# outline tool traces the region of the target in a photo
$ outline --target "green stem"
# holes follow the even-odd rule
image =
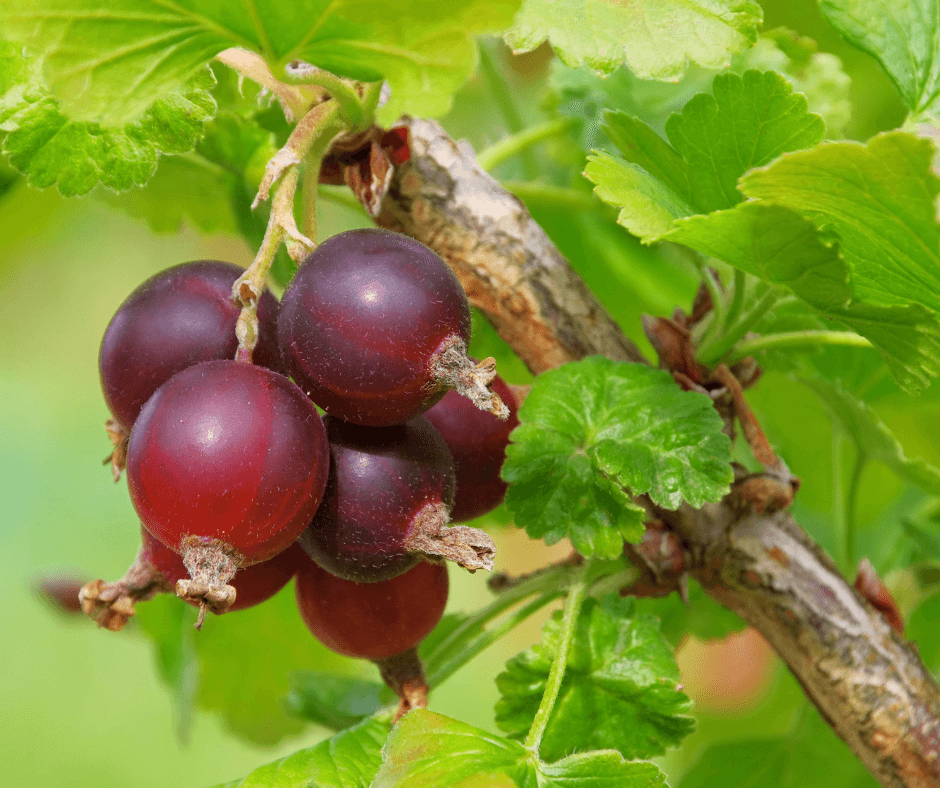
[[[855,556],[856,552],[855,541],[856,541],[858,498],[861,478],[868,460],[867,455],[859,450],[856,457],[848,488],[845,493],[845,502],[844,533],[846,578],[852,579],[856,566]]]
[[[708,366],[713,366],[723,359],[751,329],[755,325],[763,318],[779,297],[776,291],[771,285],[763,285],[757,302],[750,310],[745,312],[733,325],[726,326],[724,331],[713,340],[706,338],[700,346],[698,356],[700,361]]]
[[[536,204],[540,203],[549,207],[562,210],[591,211],[608,213],[605,206],[590,193],[566,187],[562,187],[541,183],[533,183],[513,180],[501,182],[502,187],[516,196],[528,205],[532,203]]]
[[[541,595],[521,608],[492,629],[484,631],[474,639],[464,643],[459,650],[444,661],[428,659],[427,681],[430,687],[437,687],[458,670],[495,642],[514,629],[525,620],[560,596],[564,592],[555,590]],[[435,656],[439,653],[436,649]]]
[[[560,118],[530,127],[511,135],[488,147],[477,155],[477,161],[484,170],[491,171],[501,163],[543,141],[564,134],[579,122],[574,118]]]
[[[574,638],[580,609],[587,592],[586,576],[590,563],[586,561],[575,582],[570,586],[563,617],[558,647],[547,678],[545,691],[531,727],[525,741],[525,747],[537,756],[540,744],[559,693],[564,676],[568,658]]]
[[[362,121],[364,109],[362,100],[354,85],[348,81],[320,68],[306,64],[301,64],[289,70],[285,69],[282,81],[291,85],[308,85],[322,88],[339,104],[340,112],[348,122],[349,126],[355,128]]]
[[[500,592],[498,596],[486,606],[467,618],[444,639],[427,658],[429,665],[444,660],[452,650],[463,648],[464,639],[471,633],[482,628],[490,621],[529,596],[550,593],[565,586],[566,582],[577,568],[569,564],[561,564],[539,572]]]
[[[820,330],[809,330],[805,331],[784,332],[766,335],[750,339],[744,339],[737,343],[729,356],[729,360],[736,360],[764,350],[796,347],[826,345],[860,347],[868,348],[872,347],[871,343],[865,338],[853,332],[847,332]]]
[[[739,269],[735,269],[734,273],[733,294],[732,301],[727,314],[727,324],[732,324],[737,320],[743,308],[747,287],[747,276],[745,272]]]
[[[714,275],[705,262],[696,253],[692,259],[709,294],[712,304],[712,310],[707,323],[703,326],[703,330],[699,343],[700,347],[707,346],[713,336],[720,336],[726,324],[726,316],[724,295]]]
[[[479,42],[480,68],[487,82],[490,94],[500,111],[510,132],[514,134],[522,132],[525,126],[517,109],[515,98],[510,91],[500,70],[497,65],[487,42]],[[531,150],[526,149],[519,154],[526,180],[534,180],[538,177],[540,170],[538,163]]]

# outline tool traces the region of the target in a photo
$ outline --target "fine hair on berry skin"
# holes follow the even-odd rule
[[[384,426],[406,422],[437,402],[448,388],[457,388],[481,407],[506,415],[505,408],[487,387],[496,371],[490,359],[478,370],[465,355],[471,329],[469,302],[456,276],[438,255],[415,239],[379,228],[343,232],[324,241],[301,265],[283,297],[278,322],[278,339],[282,356],[292,378],[326,413],[364,426]]]
[[[454,469],[450,453],[442,437],[428,420],[421,416],[401,425],[386,427],[363,427],[327,415],[324,420],[330,445],[331,459],[330,477],[324,499],[314,519],[298,540],[312,560],[338,577],[359,582],[385,581],[414,566],[420,559],[453,561],[467,570],[492,569],[495,544],[485,532],[464,526],[450,526],[449,512],[454,498]]]
[[[160,387],[141,412],[128,444],[128,482],[132,502],[144,526],[152,535],[181,555],[192,579],[177,583],[177,593],[185,598],[205,601],[217,612],[228,608],[235,596],[228,583],[237,569],[268,559],[285,550],[308,524],[321,500],[328,474],[329,457],[325,431],[315,407],[292,382],[279,374],[251,364],[217,360],[186,368]]]
[[[130,431],[142,407],[157,388],[178,372],[199,362],[234,358],[238,343],[234,328],[242,306],[233,300],[231,291],[235,280],[245,271],[234,264],[213,260],[200,260],[181,264],[157,273],[137,287],[119,307],[104,333],[99,352],[99,371],[105,403],[124,432]],[[283,369],[276,341],[277,299],[266,290],[258,303],[259,343],[255,349],[254,362],[278,372]]]
[[[337,577],[309,561],[297,573],[296,592],[299,610],[307,627],[325,646],[343,655],[374,660],[380,660],[395,656],[415,647],[430,633],[442,617],[448,597],[449,586],[447,566],[422,562],[407,571],[388,580],[374,583],[358,583]]]

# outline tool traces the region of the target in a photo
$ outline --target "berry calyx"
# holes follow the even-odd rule
[[[192,579],[177,584],[178,595],[222,612],[234,601],[234,593],[225,589],[237,569],[271,558],[288,547],[312,519],[326,484],[329,462],[325,430],[314,406],[293,383],[277,373],[254,365],[228,361],[213,361],[187,368],[162,385],[141,411],[128,444],[128,482],[133,504],[146,530],[181,556]]]
[[[491,387],[509,409],[509,419],[501,420],[489,413],[481,411],[455,392],[449,392],[424,415],[436,428],[446,443],[453,458],[456,478],[456,491],[451,513],[452,522],[462,522],[476,518],[496,508],[504,500],[507,484],[500,477],[510,433],[519,424],[517,416],[518,406],[513,392],[501,377],[496,376]]]
[[[413,567],[420,559],[451,560],[472,571],[481,568],[491,569],[495,547],[486,533],[475,529],[447,527],[454,494],[453,462],[444,440],[423,416],[401,425],[386,427],[365,427],[328,416],[324,418],[331,454],[330,476],[323,501],[311,523],[298,540],[309,556],[321,566],[341,578],[358,582],[375,582],[389,579]]]
[[[459,387],[484,408],[504,412],[504,407],[487,387],[494,373],[488,364],[478,369],[465,355],[471,327],[469,304],[457,278],[440,257],[413,238],[379,229],[342,232],[324,242],[303,262],[284,295],[278,320],[278,341],[290,375],[313,400],[329,414],[365,426],[384,426],[406,422],[437,402],[449,387]]]
[[[81,610],[88,616],[96,619],[99,626],[114,631],[120,631],[135,613],[136,604],[150,599],[157,594],[174,592],[178,582],[189,579],[189,573],[180,556],[153,537],[145,528],[141,527],[141,546],[134,562],[121,579],[110,583],[99,579],[84,585],[78,595]],[[296,543],[274,557],[238,571],[230,583],[235,592],[235,601],[223,613],[247,609],[270,599],[288,583],[307,558]]]

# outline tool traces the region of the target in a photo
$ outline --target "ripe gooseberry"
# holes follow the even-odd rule
[[[454,474],[452,458],[442,437],[426,419],[420,416],[404,424],[386,427],[365,427],[328,416],[324,417],[331,456],[330,476],[322,503],[312,521],[297,541],[313,560],[336,576],[358,582],[385,581],[413,567],[423,557],[454,560],[469,569],[491,568],[495,547],[486,533],[468,528],[448,528],[449,514],[454,495]]]
[[[180,555],[193,580],[179,582],[176,592],[185,599],[211,605],[215,612],[226,610],[235,597],[228,583],[238,568],[269,559],[288,547],[311,520],[322,497],[328,475],[329,459],[325,430],[314,405],[293,383],[279,374],[254,365],[232,361],[212,361],[186,368],[161,386],[142,409],[129,441],[127,469],[131,500],[143,524],[151,534]]]
[[[482,407],[506,416],[505,408],[487,387],[496,369],[492,358],[476,368],[465,355],[471,329],[469,304],[459,281],[443,260],[423,244],[404,235],[378,229],[345,231],[325,241],[303,262],[283,296],[278,323],[278,342],[290,375],[313,400],[329,414],[361,425],[382,426],[406,422],[437,402],[448,388],[456,388]]]
[[[312,562],[306,562],[298,572],[296,588],[297,602],[304,622],[317,639],[333,651],[344,655],[376,661],[395,656],[416,647],[437,624],[442,616],[447,601],[449,585],[446,566],[423,562],[389,580],[372,583],[358,583],[337,577]]]
[[[124,432],[129,432],[143,406],[161,384],[185,368],[204,361],[234,359],[238,343],[234,328],[242,306],[232,299],[232,285],[244,271],[238,266],[222,261],[200,260],[181,264],[167,269],[146,280],[127,297],[110,321],[102,340],[99,353],[99,371],[105,402]],[[254,363],[278,371],[283,371],[276,339],[277,299],[266,290],[258,304],[259,340],[254,352]]]

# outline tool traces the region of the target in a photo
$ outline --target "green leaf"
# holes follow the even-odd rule
[[[695,213],[691,206],[678,194],[642,167],[605,152],[590,154],[584,175],[595,184],[595,192],[602,201],[620,208],[617,221],[640,239],[659,238],[668,233],[676,220]]]
[[[729,440],[721,431],[722,422],[707,396],[680,390],[667,373],[641,366],[592,357],[543,374],[537,380],[519,412],[521,426],[513,432],[502,476],[511,483],[506,503],[531,536],[553,543],[567,535],[582,554],[611,558],[620,554],[623,539],[638,539],[642,533],[643,512],[632,504],[629,496],[648,493],[659,505],[675,509],[684,499],[695,506],[718,499],[727,492],[731,477]]]
[[[940,35],[940,11],[935,0],[820,0],[820,8],[829,23],[852,43],[877,59],[895,84],[902,98],[909,109],[916,113],[937,111],[940,94],[940,71],[937,67],[937,40]]]
[[[227,727],[242,738],[255,743],[269,745],[303,729],[302,723],[282,709],[281,699],[290,689],[289,674],[313,667],[328,671],[331,666],[344,666],[343,659],[319,644],[310,634],[300,618],[291,585],[271,599],[252,608],[220,616],[210,616],[198,637],[193,639],[198,665],[198,703],[201,708],[218,713]],[[148,603],[140,605],[136,616],[158,649],[174,648],[179,638],[191,636],[180,632],[171,605]]]
[[[667,0],[649,0],[641,4],[614,3],[607,0],[525,0],[514,26],[505,39],[514,49],[526,51],[533,49],[547,39],[566,65],[574,67],[584,66],[601,73],[610,73],[623,63],[639,77],[674,81],[685,72],[689,61],[711,68],[727,67],[731,55],[754,43],[762,16],[760,7],[751,0],[694,0],[678,5]]]
[[[806,708],[803,712],[803,720],[788,734],[778,737],[719,743],[710,745],[682,781],[682,788],[768,788],[804,788],[824,785],[828,788],[877,788],[878,784],[844,743],[839,740],[814,708]]]
[[[216,104],[209,91],[214,84],[214,78],[208,69],[194,70],[195,76],[178,92],[160,95],[150,102],[138,119],[121,128],[105,128],[97,123],[71,121],[60,111],[58,102],[51,96],[42,80],[39,59],[25,57],[11,44],[0,42],[0,131],[8,131],[2,146],[12,166],[25,175],[30,186],[41,188],[56,185],[64,197],[85,194],[99,184],[116,191],[122,191],[147,182],[154,174],[160,154],[180,154],[193,150],[203,132],[203,125],[215,114]]]
[[[729,73],[716,76],[712,84],[713,95],[698,94],[685,105],[681,115],[674,115],[666,122],[666,133],[672,145],[687,163],[693,203],[701,213],[731,207],[743,199],[737,189],[737,181],[747,170],[766,164],[785,152],[813,146],[821,140],[825,132],[825,125],[821,117],[808,113],[806,97],[793,91],[792,85],[781,75],[772,71],[748,70],[741,76]]]
[[[343,731],[313,747],[301,750],[291,755],[261,767],[242,779],[228,783],[217,788],[335,788],[369,788],[381,762],[381,749],[390,729],[389,723],[370,718],[349,729]]]
[[[520,744],[448,717],[422,709],[416,709],[400,720],[390,734],[383,750],[383,763],[371,788],[404,788],[414,786],[425,788],[555,788],[653,788],[664,784],[664,776],[653,763],[628,762],[617,752],[604,751],[576,754],[553,763],[544,763]]]
[[[814,224],[793,211],[774,204],[748,201],[731,209],[677,220],[674,229],[664,235],[664,239],[682,243],[710,256],[716,257],[771,284],[787,286],[797,295],[820,309],[846,306],[852,294],[848,267],[841,257],[837,246],[825,243],[820,237]]]
[[[622,112],[608,112],[604,131],[621,152],[623,160],[610,154],[593,155],[584,175],[596,185],[600,199],[622,209],[618,221],[647,243],[661,239],[674,220],[695,214],[734,206],[743,199],[736,186],[740,177],[751,168],[762,166],[785,152],[816,144],[824,135],[825,125],[820,117],[807,112],[806,98],[793,92],[792,87],[780,73],[748,70],[741,76],[729,73],[716,76],[712,83],[713,95],[698,93],[687,102],[681,115],[672,115],[666,123],[667,143],[645,123]]]
[[[851,268],[855,296],[860,302],[883,305],[921,303],[934,312],[940,312],[940,227],[936,224],[934,202],[940,190],[940,180],[930,172],[933,144],[910,134],[897,131],[876,136],[869,143],[843,142],[823,144],[811,150],[790,153],[764,169],[747,174],[742,180],[742,191],[751,198],[772,201],[790,208],[813,221],[817,226],[830,228],[838,234],[843,256]]]
[[[867,338],[879,352],[900,387],[908,393],[915,393],[927,387],[933,379],[940,375],[940,317],[918,304],[883,306],[853,302],[846,310],[828,309],[828,314]]]
[[[802,383],[812,390],[820,399],[832,419],[840,425],[843,431],[855,444],[860,452],[870,459],[882,462],[903,479],[934,495],[940,496],[940,469],[920,458],[912,460],[906,456],[900,443],[872,409],[866,404],[845,391],[839,386],[820,379],[801,379]]]
[[[679,689],[679,674],[671,646],[664,640],[655,617],[635,613],[635,603],[612,594],[600,602],[588,598],[581,611],[562,686],[540,746],[541,756],[550,761],[569,753],[600,748],[615,749],[626,758],[646,758],[663,753],[670,746],[676,745],[695,728],[689,713],[692,701]],[[496,707],[498,726],[514,739],[526,736],[540,702],[559,640],[562,617],[559,611],[544,626],[542,642],[510,660],[496,681],[502,696]]]
[[[291,689],[284,701],[286,709],[295,716],[312,721],[335,730],[342,730],[377,712],[383,705],[381,697],[385,686],[377,682],[316,671],[300,671],[289,675]]]
[[[485,774],[493,785],[514,785],[505,778],[515,781],[525,773],[529,752],[516,742],[501,738],[459,721],[424,709],[417,709],[408,713],[395,725],[383,749],[383,761],[371,788],[392,788],[399,786],[419,785],[423,788],[445,788],[462,785],[462,781]]]
[[[54,91],[71,117],[119,126],[141,115],[152,103],[185,82],[220,51],[235,46],[262,53],[276,71],[292,59],[302,59],[340,75],[367,80],[387,79],[391,86],[391,100],[381,113],[382,122],[390,122],[406,111],[418,115],[437,115],[449,109],[452,95],[477,65],[473,33],[500,31],[511,23],[520,0],[458,0],[443,6],[424,0],[404,0],[395,4],[365,0],[337,3],[322,0],[270,3],[259,9],[252,3],[203,4],[190,0],[172,4],[151,0],[116,0],[104,7],[96,0],[32,0],[4,6],[0,14],[0,27],[11,40],[27,40],[45,55],[45,70]]]

